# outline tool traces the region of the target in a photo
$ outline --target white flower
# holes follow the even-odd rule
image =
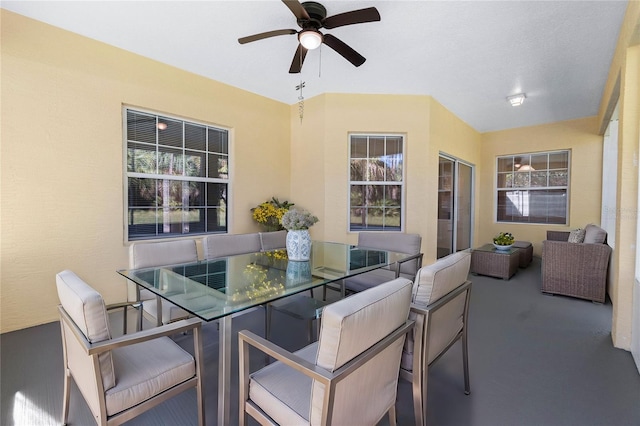
[[[281,223],[284,228],[288,230],[302,230],[307,229],[318,221],[318,218],[307,211],[302,209],[292,208],[285,213],[281,219]]]

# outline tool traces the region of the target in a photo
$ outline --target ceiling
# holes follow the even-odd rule
[[[293,15],[281,1],[3,1],[0,7],[227,84],[289,104],[297,103],[299,94],[295,88],[302,80],[306,83],[302,94],[307,99],[322,93],[353,93],[430,95],[479,132],[484,132],[545,123],[596,115],[627,3],[615,0],[598,1],[322,1],[329,16],[352,10],[374,6],[380,11],[381,21],[322,30],[339,38],[368,59],[361,67],[356,68],[327,46],[308,52],[301,74],[287,73],[298,43],[295,35],[280,36],[240,45],[237,38],[277,29],[298,28]],[[505,97],[525,92],[527,98],[521,107],[511,107]]]

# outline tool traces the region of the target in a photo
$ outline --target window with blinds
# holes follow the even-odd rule
[[[403,153],[404,137],[400,135],[350,135],[350,203],[349,208],[350,220],[349,231],[401,231],[403,215],[404,169],[404,158]]]
[[[183,235],[226,232],[228,215],[227,206],[229,183],[229,131],[224,129],[171,117],[125,108],[126,162],[125,166],[127,181],[126,211],[129,240],[178,237]]]
[[[570,151],[562,151],[528,153],[497,157],[496,195],[496,222],[527,223],[552,224],[568,224]]]

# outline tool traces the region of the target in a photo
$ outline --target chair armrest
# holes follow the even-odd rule
[[[82,343],[87,355],[93,355],[102,353],[110,350],[143,342],[161,337],[168,336],[194,329],[199,333],[201,326],[201,320],[196,318],[192,318],[179,321],[151,329],[145,330],[96,343],[90,343],[86,338],[84,334],[77,326],[62,307],[63,306],[59,306],[59,310],[61,317],[69,327],[74,334],[78,341]]]
[[[245,349],[245,345],[249,345],[300,372],[314,379],[326,382],[331,378],[331,374],[327,371],[308,361],[255,334],[247,330],[243,330],[238,332],[239,349],[242,353]]]
[[[249,331],[245,330],[239,332],[239,350],[242,353],[249,348],[244,345],[250,345],[271,356],[277,360],[302,373],[326,385],[342,380],[360,367],[398,339],[412,330],[414,326],[414,320],[407,320],[406,322],[384,338],[362,353],[332,372],[326,370],[301,358],[294,354],[285,350],[263,338]],[[239,359],[247,359],[246,354],[242,354]]]
[[[397,262],[396,263],[395,274],[395,278],[399,278],[400,277],[401,267],[404,263],[414,260],[418,261],[417,262],[416,272],[421,267],[422,263],[423,253],[417,253]]]
[[[113,310],[116,309],[125,308],[130,306],[134,306],[140,303],[139,301],[131,301],[129,302],[123,302],[115,303],[107,305],[106,306],[107,311]]]

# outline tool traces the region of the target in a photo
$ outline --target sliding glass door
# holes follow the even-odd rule
[[[440,258],[457,251],[467,249],[471,247],[473,228],[473,177],[474,171],[473,166],[458,159],[441,154],[439,158],[438,203],[437,257]]]

